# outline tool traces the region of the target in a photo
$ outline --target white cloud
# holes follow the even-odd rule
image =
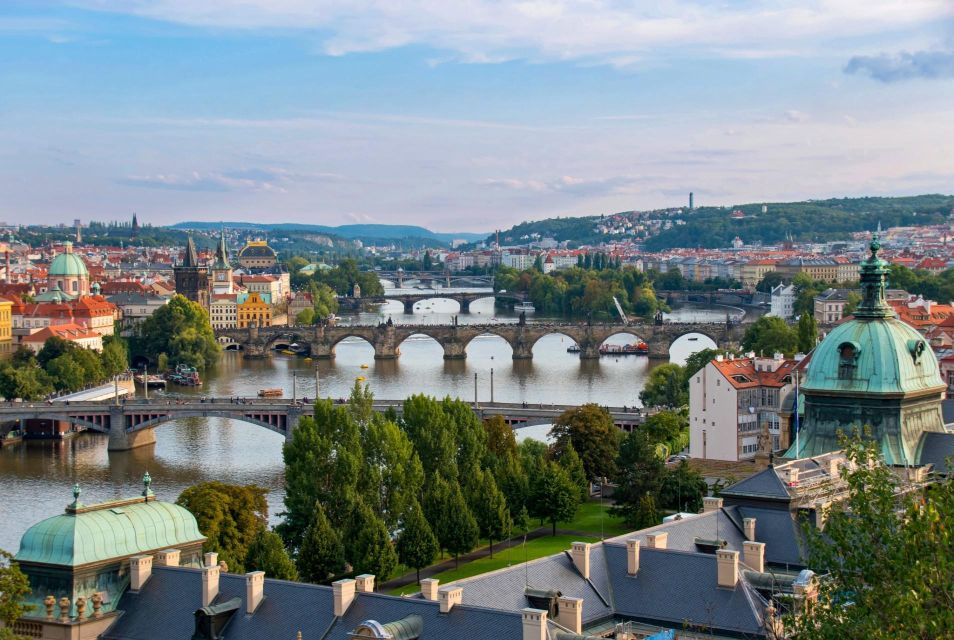
[[[287,193],[286,186],[291,183],[318,179],[332,181],[338,180],[340,176],[333,174],[297,174],[284,169],[251,167],[233,170],[204,172],[194,171],[185,174],[165,173],[142,175],[132,175],[119,179],[117,183],[128,186],[181,191],[218,192],[260,192]]]
[[[774,57],[814,51],[810,43],[824,40],[829,51],[832,39],[859,37],[912,28],[954,15],[954,4],[948,0],[745,0],[729,3],[683,0],[652,2],[644,0],[461,0],[405,0],[384,2],[377,0],[134,0],[75,0],[74,4],[103,11],[127,13],[191,26],[247,30],[284,29],[299,33],[320,32],[321,51],[331,55],[384,50],[411,44],[425,45],[453,52],[460,61],[495,62],[512,59],[572,60],[595,61],[622,66],[639,63],[645,58],[703,48],[713,55],[740,58]]]

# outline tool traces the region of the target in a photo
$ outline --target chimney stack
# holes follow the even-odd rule
[[[723,505],[723,499],[718,497],[711,496],[703,497],[703,513],[707,513],[721,509]]]
[[[813,512],[814,514],[814,525],[819,530],[824,530],[827,518],[827,511],[831,504],[827,502],[820,501],[815,503]]]
[[[156,557],[156,561],[159,566],[178,567],[180,563],[181,552],[177,549],[167,549],[157,553]]]
[[[522,616],[522,640],[547,640],[547,612],[543,610],[531,608],[525,608],[521,610]]]
[[[828,472],[831,479],[835,480],[840,477],[840,466],[841,461],[833,456],[828,460]]]
[[[208,567],[213,566],[218,566],[218,553],[214,552],[208,552],[204,554],[204,566]]]
[[[216,565],[212,566],[207,566],[202,569],[202,606],[205,607],[209,606],[219,593],[219,586],[220,568]]]
[[[743,521],[744,529],[744,533],[746,540],[751,541],[755,541],[756,522],[756,518],[744,518]]]
[[[651,534],[647,534],[646,538],[647,544],[647,548],[654,549],[667,549],[668,541],[668,532],[658,532]]]
[[[363,574],[356,577],[356,592],[369,593],[374,591],[375,575],[371,574]]]
[[[745,541],[743,544],[743,562],[752,569],[760,573],[764,571],[764,565],[765,543],[750,541]]]
[[[438,601],[439,598],[438,593],[439,583],[440,583],[439,579],[432,578],[429,578],[421,580],[421,592],[425,599],[429,601]]]
[[[631,576],[637,575],[639,570],[640,550],[640,541],[637,539],[629,539],[626,541],[627,553],[627,574]]]
[[[717,568],[717,583],[718,587],[734,589],[738,581],[739,572],[738,568],[739,552],[727,550],[716,550]]]
[[[264,596],[263,592],[265,575],[265,571],[254,571],[246,574],[246,613],[251,616],[262,601]]]
[[[582,542],[573,542],[571,546],[571,556],[574,564],[584,579],[590,579],[590,554],[591,544]]]
[[[135,591],[139,591],[150,577],[153,563],[153,556],[143,555],[130,557],[130,590]]]
[[[582,623],[583,599],[571,597],[560,597],[558,600],[558,608],[557,623],[568,629],[575,634],[582,634]]]
[[[334,606],[334,615],[337,617],[342,617],[350,606],[355,597],[355,592],[356,584],[354,579],[342,579],[332,583]]]
[[[438,593],[440,605],[440,612],[445,614],[450,612],[454,606],[461,604],[462,600],[462,588],[460,587],[444,586],[446,587],[440,588]]]
[[[797,485],[799,477],[799,468],[793,465],[788,465],[780,471],[782,481],[788,485],[791,486]]]

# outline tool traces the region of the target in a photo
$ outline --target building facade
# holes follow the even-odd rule
[[[237,301],[237,328],[246,328],[250,326],[266,327],[271,326],[272,310],[270,297],[256,292],[252,292],[247,294],[239,294]]]
[[[771,294],[771,305],[769,315],[781,318],[787,321],[794,319],[794,306],[796,298],[796,293],[794,285],[781,284],[772,289]]]
[[[238,262],[243,269],[266,269],[274,267],[277,262],[277,255],[274,250],[270,248],[265,240],[250,240],[246,244],[240,251],[238,257]]]
[[[176,293],[207,308],[209,300],[209,270],[204,266],[200,265],[194,242],[190,236],[188,240],[184,257],[181,264],[174,266],[175,288]]]

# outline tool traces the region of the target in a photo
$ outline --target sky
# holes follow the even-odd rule
[[[954,0],[126,0],[3,0],[0,4],[0,220],[21,224],[130,219],[160,225],[184,220],[417,224],[439,231],[489,231],[533,219],[685,205],[692,190],[697,206],[831,197],[954,193]]]

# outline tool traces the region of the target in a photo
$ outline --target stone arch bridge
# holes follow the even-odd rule
[[[403,305],[405,314],[413,314],[415,304],[422,301],[436,299],[447,299],[455,301],[460,305],[460,313],[470,313],[470,306],[473,301],[488,298],[513,302],[522,302],[528,299],[525,293],[513,292],[495,292],[491,290],[481,291],[453,292],[436,290],[432,292],[412,293],[394,293],[377,296],[366,296],[361,298],[345,297],[339,298],[339,303],[349,309],[356,309],[366,304],[378,304],[390,301],[400,301]]]
[[[263,357],[272,349],[293,344],[309,348],[312,357],[323,359],[334,358],[336,345],[346,338],[361,338],[373,346],[375,359],[393,359],[399,356],[401,343],[411,336],[422,335],[430,337],[441,345],[445,359],[466,359],[466,347],[475,337],[489,334],[499,336],[511,346],[514,359],[531,359],[533,346],[545,335],[562,334],[577,342],[582,360],[599,358],[599,347],[609,338],[617,334],[627,334],[648,344],[650,358],[668,359],[672,343],[686,334],[700,334],[708,337],[720,348],[737,348],[744,331],[742,325],[725,323],[611,324],[560,323],[520,323],[505,324],[399,325],[384,323],[378,325],[273,327],[217,330],[216,334],[220,343],[226,348],[241,348],[248,358]]]

